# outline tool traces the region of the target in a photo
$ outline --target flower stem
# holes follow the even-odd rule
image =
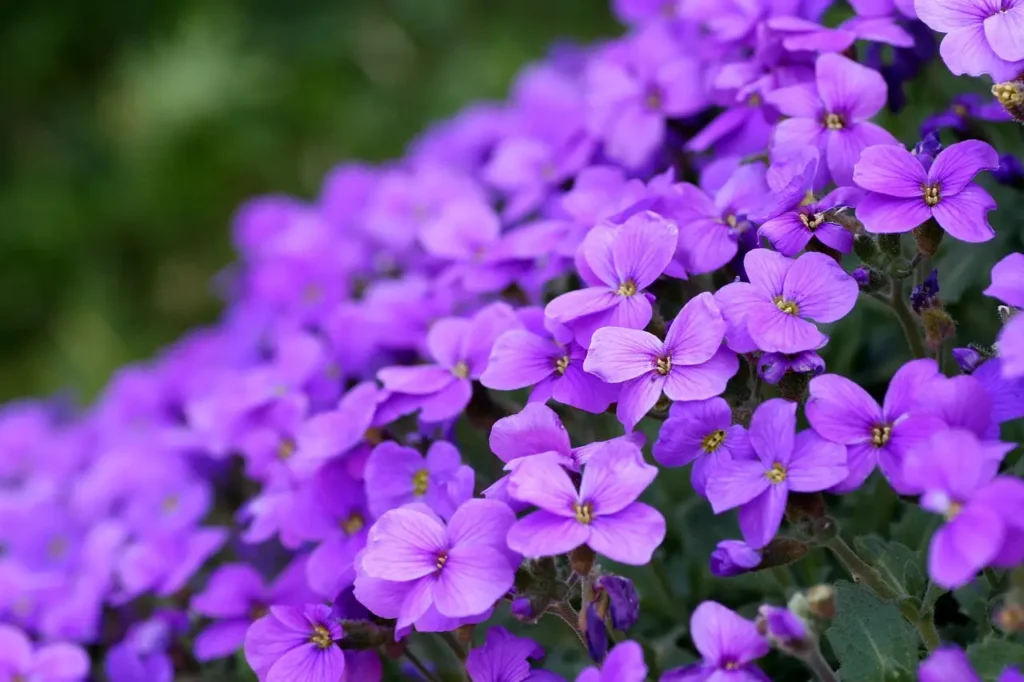
[[[410,650],[406,649],[403,653],[413,666],[427,682],[440,682],[439,678],[427,668],[423,662],[414,654]]]
[[[904,294],[904,286],[901,279],[892,284],[892,294],[888,302],[902,328],[912,355],[916,358],[926,358],[927,354],[918,324],[908,306]]]
[[[579,615],[573,607],[568,602],[560,601],[552,604],[548,606],[546,612],[554,615],[558,617],[570,626],[585,649],[588,649],[586,634],[580,627],[579,619]]]
[[[815,646],[812,652],[801,658],[804,662],[813,673],[819,682],[841,682],[839,677],[825,660],[821,653],[819,648]]]

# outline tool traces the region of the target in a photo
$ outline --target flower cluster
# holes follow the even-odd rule
[[[934,618],[937,595],[968,585],[984,570],[1002,600],[999,623],[1009,633],[1024,631],[1024,582],[1002,577],[1024,565],[1024,487],[1001,429],[1024,411],[1024,253],[984,262],[1004,326],[985,346],[951,348],[963,331],[942,300],[934,261],[944,234],[969,245],[997,238],[988,216],[997,206],[983,173],[1020,186],[1019,162],[994,148],[979,121],[1007,127],[1024,101],[1024,2],[968,0],[854,1],[839,24],[823,25],[830,2],[615,0],[626,34],[605,44],[560,50],[522,73],[507,104],[474,108],[419,137],[401,161],[378,167],[347,163],[330,172],[316,200],[258,197],[238,210],[232,232],[241,262],[224,277],[227,308],[218,324],[191,333],[153,360],[122,369],[94,405],[75,413],[46,401],[11,404],[0,413],[0,611],[0,680],[81,682],[89,675],[88,648],[111,682],[172,680],[241,651],[260,682],[374,682],[404,656],[407,674],[436,681],[447,663],[422,659],[424,641],[451,647],[458,672],[475,682],[565,680],[545,665],[544,649],[512,628],[560,618],[593,660],[576,682],[767,680],[757,662],[773,650],[801,661],[823,682],[837,679],[817,640],[833,620],[856,612],[826,587],[797,591],[786,608],[767,603],[742,615],[696,591],[688,635],[693,664],[671,668],[643,640],[641,567],[654,563],[661,599],[674,596],[665,552],[692,552],[673,499],[655,480],[689,464],[694,506],[709,515],[736,511],[737,531],[702,558],[718,578],[785,566],[811,553],[835,558],[933,652],[920,666],[921,680],[979,679],[960,649],[939,643]],[[911,570],[876,570],[878,537],[850,547],[829,508],[868,488],[882,507],[913,499],[926,522],[928,593],[916,597],[901,581]],[[946,33],[939,52],[952,73],[994,78],[999,102],[965,95],[923,124],[924,140],[910,150],[882,123],[882,111],[931,59],[934,37],[926,27]],[[889,309],[906,336],[910,359],[895,347],[881,369],[889,389],[878,396],[832,368],[831,341],[858,306]],[[824,558],[799,576],[825,579]],[[948,129],[960,140],[943,148],[938,135]],[[900,658],[918,661],[916,641]]]

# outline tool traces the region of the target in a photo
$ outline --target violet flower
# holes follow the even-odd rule
[[[566,472],[553,458],[533,457],[524,459],[511,475],[509,492],[513,498],[538,506],[538,510],[517,521],[508,533],[508,547],[528,557],[552,556],[565,553],[585,544],[596,552],[621,563],[640,565],[647,563],[665,536],[665,520],[657,510],[636,500],[655,478],[657,469],[644,463],[640,449],[630,443],[620,441],[606,444],[593,454],[583,471],[579,492]]]
[[[866,480],[877,464],[894,489],[901,494],[912,494],[913,490],[904,484],[901,476],[903,461],[909,451],[927,440],[942,424],[936,419],[908,418],[915,407],[917,391],[938,375],[938,366],[932,359],[919,359],[907,363],[894,374],[884,400],[884,406],[880,406],[865,390],[851,380],[836,374],[828,374],[812,379],[809,385],[810,395],[805,408],[807,418],[816,433],[827,440],[846,445],[848,477],[833,488],[832,492],[843,493],[856,489]]]
[[[769,384],[778,384],[787,372],[816,376],[825,371],[825,362],[817,352],[808,350],[793,354],[788,354],[773,352],[764,354],[758,359],[757,368],[758,374]]]
[[[597,329],[607,326],[641,329],[651,320],[653,308],[645,290],[665,271],[675,251],[678,234],[675,224],[650,211],[634,214],[620,227],[598,226],[589,232],[580,249],[584,268],[579,273],[588,287],[562,294],[545,307],[545,315],[572,328],[576,339],[582,346],[589,347],[592,335]]]
[[[853,309],[859,292],[858,283],[831,258],[819,253],[805,253],[793,261],[766,249],[756,249],[745,255],[744,264],[750,283],[738,282],[726,285],[715,293],[715,299],[727,324],[726,339],[728,347],[739,354],[759,350],[792,354],[820,348],[829,340],[805,317],[821,322],[836,322]]]
[[[798,147],[812,145],[817,148],[833,180],[840,186],[852,184],[853,167],[863,150],[873,145],[895,144],[897,140],[887,131],[868,120],[885,106],[887,88],[884,80],[878,72],[837,54],[823,54],[817,60],[815,66],[816,82],[780,88],[767,95],[767,100],[790,118],[779,123],[775,128],[771,153],[787,153]]]
[[[670,400],[703,400],[722,394],[728,381],[738,370],[739,363],[735,354],[722,346],[726,325],[711,293],[704,292],[688,302],[670,326],[664,342],[644,331],[611,327],[601,328],[595,333],[583,368],[607,382],[623,384],[618,401],[616,415],[629,433],[664,393]]]
[[[941,43],[940,53],[949,70],[956,75],[980,76],[987,73],[997,82],[1016,78],[1024,69],[1024,7],[1016,0],[1001,0],[995,3],[982,0],[915,0],[915,8],[921,21],[934,30],[947,34]]]
[[[983,292],[988,296],[996,298],[1015,308],[1024,308],[1024,254],[1014,253],[1003,258],[992,269],[992,284]],[[1006,377],[1024,377],[1024,315],[1016,314],[1003,326],[998,339],[998,351]]]
[[[244,648],[247,661],[261,682],[310,679],[311,673],[321,680],[340,680],[345,674],[345,653],[334,643],[343,636],[342,627],[329,606],[315,604],[304,606],[270,606],[269,613],[251,625],[245,635]]]
[[[504,331],[517,325],[515,315],[511,307],[503,303],[494,303],[478,311],[472,318],[444,318],[433,325],[428,333],[427,345],[435,364],[408,366],[397,366],[381,369],[376,375],[388,391],[410,397],[409,412],[419,408],[421,421],[438,422],[453,418],[461,412],[469,402],[472,392],[472,381],[478,379],[484,371],[495,339]]]
[[[465,664],[466,670],[472,682],[508,682],[514,680],[524,682],[539,682],[544,679],[544,671],[533,672],[529,661],[543,659],[544,649],[531,639],[515,636],[502,627],[494,626],[487,631],[486,640],[483,646],[473,648],[468,654]]]
[[[601,665],[600,669],[593,667],[586,669],[576,678],[576,682],[644,682],[647,678],[648,669],[644,659],[643,649],[639,644],[633,641],[625,641],[614,646]]]
[[[739,523],[745,539],[754,549],[765,547],[775,535],[782,522],[789,491],[806,493],[827,490],[847,477],[846,453],[841,445],[826,441],[812,431],[804,431],[794,436],[797,404],[781,399],[773,399],[761,404],[754,413],[750,429],[750,443],[758,458],[747,460],[733,460],[722,465],[708,482],[706,492],[716,514],[739,506]]]
[[[472,496],[474,472],[468,465],[463,465],[459,452],[450,442],[438,441],[431,444],[425,456],[412,448],[403,446],[393,441],[385,441],[375,447],[366,463],[365,476],[368,506],[372,515],[379,516],[390,510],[411,502],[423,502],[437,514],[445,518],[450,517],[458,507]]]
[[[185,635],[189,628],[188,615],[182,612],[158,612],[154,617],[131,626],[122,641],[108,650],[104,660],[104,671],[111,682],[173,682],[175,674],[173,661],[168,650],[178,637]],[[246,620],[242,628],[232,652],[240,648],[250,621]]]
[[[317,532],[309,533],[310,539],[320,542],[309,555],[305,568],[305,576],[310,589],[323,599],[333,599],[343,590],[351,585],[355,577],[355,558],[365,546],[369,527],[373,518],[367,506],[365,486],[362,481],[354,479],[346,469],[344,462],[334,461],[321,468],[316,477],[315,491],[323,513],[328,519],[328,524],[317,524]],[[286,603],[279,599],[270,603]]]
[[[923,661],[919,664],[918,671],[919,682],[982,682],[981,678],[973,669],[967,656],[962,649],[952,644],[944,644],[935,650]]]
[[[707,480],[714,475],[721,463],[735,458],[746,459],[753,455],[746,430],[743,426],[732,423],[732,411],[727,402],[720,396],[701,401],[685,401],[673,403],[670,409],[668,418],[660,429],[658,438],[653,447],[653,454],[658,463],[664,466],[684,466],[692,462],[691,481],[693,488],[699,495],[704,496]]]
[[[76,645],[60,643],[43,645],[37,649],[20,629],[10,625],[0,624],[0,671],[6,673],[7,679],[46,682],[84,682],[89,674],[90,662],[86,652]]]
[[[373,382],[362,382],[351,389],[343,396],[335,409],[319,413],[304,421],[295,432],[294,453],[286,458],[287,465],[296,475],[305,476],[313,474],[320,466],[334,458],[347,457],[364,439],[366,431],[370,428],[381,392]]]
[[[404,590],[394,591],[402,602],[397,620],[399,629],[414,622],[434,606],[441,615],[455,618],[473,616],[489,610],[512,586],[519,558],[505,547],[505,537],[516,518],[508,506],[496,501],[474,499],[463,504],[452,516],[447,526],[425,506],[417,505],[392,510],[384,514],[371,528],[368,545],[361,559],[361,569],[368,577],[403,584]],[[373,610],[372,602],[360,596],[360,580],[357,576],[356,597]]]
[[[818,200],[800,204],[783,213],[769,217],[759,228],[759,234],[767,238],[778,251],[788,257],[793,257],[806,248],[811,241],[815,239],[820,243],[843,253],[848,253],[852,250],[854,235],[842,225],[827,217],[828,212],[841,210],[848,207],[856,207],[863,193],[855,188],[847,187],[840,187]]]
[[[703,660],[690,666],[669,671],[661,678],[661,682],[714,682],[727,679],[731,682],[770,682],[770,680],[753,662],[770,652],[770,646],[766,638],[758,632],[757,626],[726,607],[714,601],[704,601],[693,611],[690,621],[690,631],[694,644]]]
[[[987,213],[996,207],[995,200],[982,188],[971,181],[982,170],[993,170],[999,167],[998,153],[988,143],[977,140],[969,140],[951,145],[940,152],[927,172],[922,163],[900,145],[880,145],[865,149],[854,169],[853,180],[869,193],[858,204],[857,215],[867,231],[877,233],[900,233],[909,231],[933,218],[946,231],[959,240],[967,242],[982,242],[991,239],[995,234],[986,217]]]
[[[757,568],[762,563],[762,556],[760,551],[751,547],[747,543],[737,540],[727,540],[719,542],[710,555],[709,567],[712,574],[718,577],[730,577],[748,572]]]

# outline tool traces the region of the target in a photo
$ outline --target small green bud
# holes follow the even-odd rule
[[[867,234],[857,234],[854,239],[853,248],[854,252],[863,262],[878,265],[881,254],[878,242],[874,238]]]
[[[890,280],[889,276],[880,270],[871,266],[865,265],[861,265],[854,269],[852,275],[857,282],[862,292],[869,293],[876,292],[888,287]]]
[[[902,252],[901,235],[897,233],[891,234],[881,234],[878,238],[878,245],[882,252],[893,258],[901,256]]]

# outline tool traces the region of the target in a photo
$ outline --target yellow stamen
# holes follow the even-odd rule
[[[666,356],[656,359],[656,371],[661,375],[667,375],[671,371],[672,365],[671,358]]]
[[[180,508],[180,501],[177,495],[167,495],[162,502],[161,506],[163,513],[172,514]]]
[[[311,642],[321,649],[327,649],[333,645],[332,637],[328,629],[321,625],[316,625],[310,639]]]
[[[772,468],[765,473],[765,475],[772,484],[778,484],[784,482],[787,476],[785,468],[778,462],[773,464]]]
[[[775,296],[774,301],[778,309],[783,312],[790,315],[797,315],[799,311],[799,307],[794,301],[786,300],[781,296]]]
[[[725,216],[724,221],[730,228],[736,228],[738,223],[738,217],[734,214],[729,214]]]
[[[447,553],[443,552],[437,556],[436,565],[437,570],[442,570],[446,563],[448,558]]]
[[[341,527],[345,533],[350,536],[362,530],[365,526],[365,519],[360,513],[354,512],[341,522]]]
[[[929,206],[936,206],[940,201],[940,189],[938,184],[923,186],[924,197],[925,203]]]
[[[296,451],[297,447],[295,442],[291,439],[285,438],[280,441],[277,448],[277,455],[278,459],[285,460],[289,459]]]
[[[555,369],[556,373],[560,375],[564,375],[570,363],[570,359],[568,355],[556,359],[555,364]]]
[[[811,216],[801,213],[800,217],[804,225],[811,230],[813,230],[820,226],[824,221],[824,213],[817,213]]]
[[[591,503],[587,503],[581,504],[577,502],[573,504],[573,508],[575,515],[575,519],[582,524],[589,525],[593,520],[593,508]]]
[[[637,292],[637,287],[635,282],[631,279],[622,283],[617,290],[618,295],[629,297],[635,295]]]
[[[426,470],[418,470],[413,477],[413,493],[418,496],[422,496],[427,492],[429,481],[429,472]]]
[[[702,441],[702,449],[708,453],[714,453],[725,442],[726,432],[722,430],[717,430],[704,437]]]
[[[460,379],[464,379],[468,378],[469,374],[469,368],[467,364],[463,361],[458,361],[452,369],[452,374],[456,377]]]
[[[873,426],[871,443],[876,447],[882,447],[890,440],[892,429],[891,425],[886,424],[882,425]]]
[[[842,118],[839,114],[829,113],[824,117],[824,124],[827,129],[832,130],[840,130],[844,128],[845,124]]]
[[[959,515],[963,507],[961,503],[955,502],[951,502],[944,515],[947,521],[952,521]]]

